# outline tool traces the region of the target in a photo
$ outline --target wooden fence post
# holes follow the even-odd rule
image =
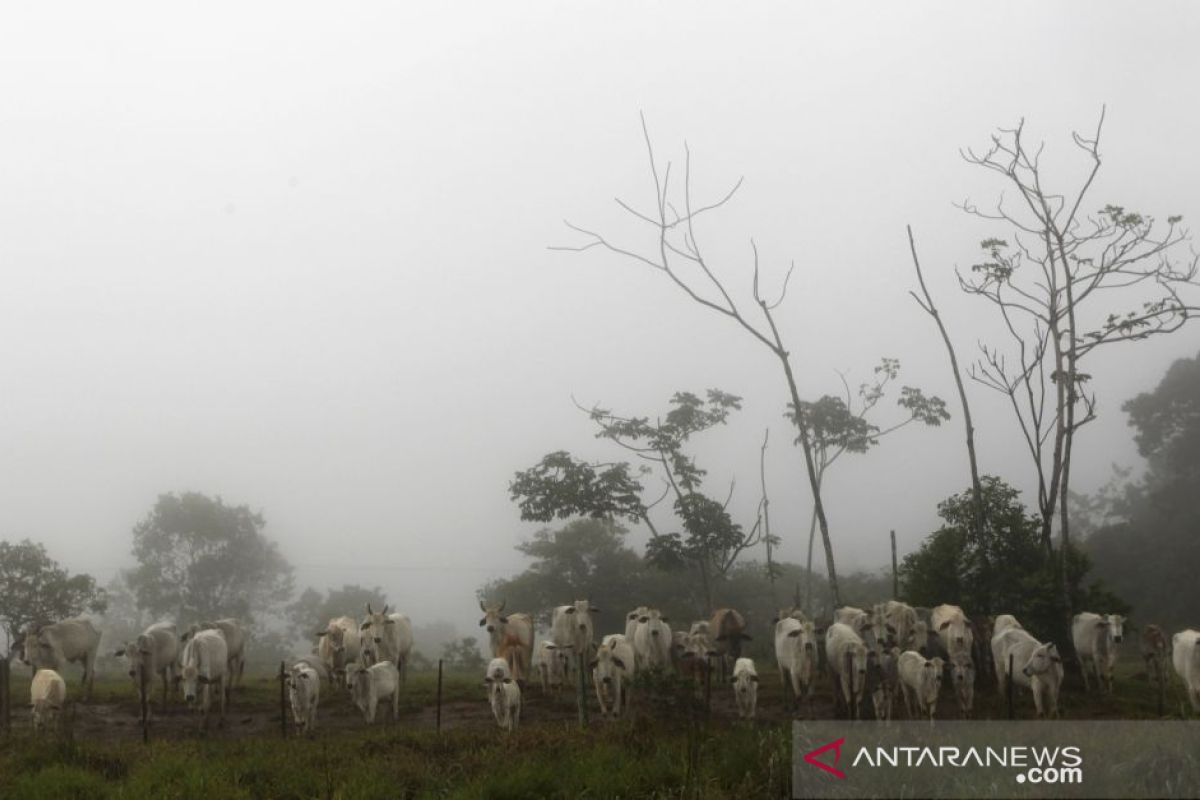
[[[849,698],[849,719],[853,720],[857,719],[857,701],[855,689],[855,676],[852,668],[853,664],[852,653],[846,652],[844,662],[845,676],[849,678],[848,683],[850,695]]]
[[[149,740],[149,715],[148,688],[147,677],[145,667],[145,656],[140,656],[138,664],[138,675],[142,733],[143,744],[148,744]]]
[[[578,696],[579,714],[579,723],[582,728],[587,728],[589,721],[589,712],[586,692],[587,686],[587,682],[585,658],[585,654],[577,654],[577,660],[579,675],[579,692]]]
[[[287,688],[286,684],[287,676],[285,661],[281,661],[279,670],[279,674],[281,726],[281,737],[287,739]]]
[[[899,590],[897,550],[895,529],[890,531],[891,554],[893,573],[893,598],[898,600],[900,596]]]
[[[10,702],[9,685],[10,663],[8,658],[0,658],[0,731],[7,735],[10,731]]]
[[[1007,702],[1008,716],[1009,720],[1015,719],[1013,698],[1014,692],[1014,680],[1013,676],[1014,664],[1014,655],[1010,653],[1009,658],[1007,678]]]
[[[442,714],[443,676],[443,660],[439,658],[438,663],[436,698],[436,731],[439,735],[441,730]]]

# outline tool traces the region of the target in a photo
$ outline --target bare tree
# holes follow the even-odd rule
[[[1096,417],[1096,397],[1086,388],[1091,376],[1083,369],[1087,357],[1106,345],[1145,339],[1179,330],[1199,307],[1184,297],[1198,286],[1196,253],[1179,261],[1175,255],[1190,236],[1178,216],[1169,216],[1164,227],[1150,217],[1110,204],[1089,215],[1083,209],[1101,166],[1099,147],[1104,111],[1091,138],[1074,132],[1073,141],[1089,162],[1086,173],[1077,189],[1062,195],[1044,186],[1040,159],[1045,145],[1031,146],[1024,137],[1024,123],[997,132],[984,152],[968,150],[961,155],[969,163],[998,174],[1015,191],[1016,203],[1001,201],[986,211],[967,201],[961,207],[974,216],[1003,223],[1011,232],[1011,240],[990,237],[981,244],[987,258],[958,279],[963,292],[988,300],[1000,314],[1008,345],[980,343],[980,356],[970,369],[971,378],[1007,397],[1038,477],[1038,504],[1043,544],[1052,551],[1052,531],[1056,515],[1059,525],[1061,558],[1064,564],[1071,544],[1068,505],[1072,452],[1076,432]],[[1060,568],[1062,600],[1067,616],[1072,612],[1066,568]]]
[[[797,428],[816,518],[821,532],[830,589],[835,606],[841,604],[834,554],[812,446],[804,421],[804,411],[788,348],[783,341],[774,313],[785,298],[794,263],[788,269],[778,296],[772,300],[763,293],[760,281],[759,255],[755,241],[749,241],[752,256],[751,297],[760,319],[757,323],[747,315],[715,271],[698,239],[695,222],[700,216],[726,205],[743,183],[740,178],[728,192],[712,203],[696,205],[691,193],[691,157],[686,142],[682,190],[673,190],[671,182],[673,165],[669,162],[660,170],[643,114],[642,127],[655,194],[654,210],[646,214],[617,197],[616,202],[635,220],[650,227],[656,233],[656,245],[649,254],[620,246],[604,235],[567,222],[567,226],[588,239],[583,245],[551,248],[556,250],[583,251],[598,247],[636,262],[664,275],[691,300],[732,321],[771,353],[781,369]]]

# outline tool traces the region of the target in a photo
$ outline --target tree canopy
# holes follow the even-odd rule
[[[57,621],[78,615],[86,611],[99,614],[105,610],[107,602],[104,590],[98,587],[92,576],[83,573],[72,575],[48,555],[43,545],[26,539],[16,543],[0,540],[0,622],[11,644],[15,641],[19,632],[32,623]]]
[[[140,606],[156,616],[172,617],[181,622],[231,615],[251,623],[257,614],[277,609],[292,596],[293,587],[292,569],[275,544],[262,533],[265,520],[246,506],[228,506],[222,499],[190,492],[160,495],[150,513],[133,529],[133,554],[138,564],[127,578]]]

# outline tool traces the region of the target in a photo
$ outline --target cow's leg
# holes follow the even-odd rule
[[[1094,667],[1094,663],[1089,665],[1088,661],[1088,657],[1081,653],[1079,657],[1080,659],[1081,671],[1085,687],[1085,693],[1090,692],[1090,683],[1088,674],[1089,670],[1089,667]]]

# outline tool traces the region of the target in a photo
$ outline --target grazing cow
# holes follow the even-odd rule
[[[942,683],[944,665],[941,658],[927,659],[914,651],[907,651],[900,654],[897,663],[897,670],[907,716],[915,720],[914,709],[923,717],[927,715],[932,724]]]
[[[1079,658],[1085,685],[1085,691],[1090,691],[1088,674],[1090,666],[1099,685],[1108,693],[1112,694],[1112,669],[1117,657],[1117,646],[1123,639],[1124,616],[1118,615],[1098,615],[1087,611],[1074,616],[1072,626],[1072,636],[1074,647]]]
[[[1167,636],[1157,624],[1148,624],[1143,628],[1141,636],[1141,653],[1146,664],[1147,672],[1155,680],[1162,682],[1168,649]]]
[[[633,677],[635,666],[635,657],[632,645],[621,635],[612,635],[605,638],[597,650],[596,657],[591,663],[596,694],[603,716],[619,717],[623,707],[623,701],[627,706],[628,696],[623,696],[623,683]]]
[[[867,689],[871,695],[877,721],[889,722],[893,718],[894,700],[899,688],[898,662],[900,651],[894,646],[881,650],[875,664],[868,670]]]
[[[835,621],[826,631],[826,647],[831,673],[835,681],[835,697],[840,695],[841,703],[848,708],[851,720],[857,718],[857,706],[862,699],[868,663],[868,648],[852,626]]]
[[[943,604],[932,609],[931,616],[931,628],[936,631],[947,654],[951,656],[959,652],[970,653],[972,649],[973,635],[970,624],[961,608],[953,605]]]
[[[370,603],[366,604],[367,615],[360,627],[360,631],[368,631],[372,662],[388,660],[398,667],[402,683],[406,681],[407,667],[414,640],[411,621],[406,615],[396,612],[389,614],[386,603],[381,612],[373,612]]]
[[[592,607],[589,600],[577,600],[571,605],[559,606],[554,609],[551,626],[551,638],[559,652],[567,661],[565,672],[569,676],[575,663],[585,663],[591,660],[594,643],[594,629],[591,615],[600,612],[599,608]]]
[[[484,627],[489,635],[492,657],[504,658],[508,663],[513,677],[519,684],[524,683],[532,665],[534,638],[534,628],[532,619],[528,614],[520,613],[504,615],[505,600],[498,607],[487,607],[481,600],[479,605],[484,614],[479,623],[480,627]]]
[[[774,643],[777,665],[782,683],[790,688],[794,707],[798,709],[803,695],[808,708],[808,715],[812,717],[812,705],[817,662],[817,642],[814,623],[806,620],[802,621],[792,617],[783,617],[776,622]]]
[[[1058,699],[1064,672],[1055,643],[1042,644],[1022,628],[1009,626],[992,639],[992,649],[999,685],[1002,691],[1008,678],[1008,662],[1011,655],[1014,663],[1012,678],[1015,683],[1031,689],[1038,718],[1048,714],[1058,718]]]
[[[391,661],[381,661],[368,667],[360,665],[355,672],[352,693],[352,698],[355,705],[363,714],[366,723],[373,725],[377,708],[380,701],[390,701],[392,723],[397,720],[399,707],[399,671]]]
[[[564,687],[565,679],[562,660],[558,657],[557,648],[551,641],[544,640],[539,643],[536,654],[535,666],[539,675],[543,692],[549,692],[553,689],[557,693]]]
[[[81,663],[84,669],[82,680],[85,692],[84,701],[91,702],[96,660],[101,634],[88,619],[70,619],[56,623],[35,625],[27,629],[23,642],[23,662],[37,669],[45,669],[61,672],[67,663]]]
[[[990,651],[990,643],[995,634],[994,625],[995,619],[990,616],[978,616],[970,620],[973,631],[973,644],[971,654],[972,660],[978,672],[985,676],[990,674],[993,664]]]
[[[756,713],[757,693],[759,679],[752,659],[746,658],[738,658],[734,665],[732,676],[730,680],[734,689],[739,715],[743,719],[753,719]]]
[[[318,653],[331,678],[331,684],[335,686],[342,681],[350,682],[348,665],[356,661],[361,669],[361,639],[358,622],[348,616],[339,616],[331,619],[324,630],[317,631],[314,635],[319,637]]]
[[[658,609],[647,609],[646,613],[639,619],[633,642],[636,656],[637,669],[663,670],[671,665],[671,647],[673,642],[671,630],[667,623],[667,618],[663,617]]]
[[[1194,712],[1200,713],[1200,631],[1189,629],[1174,634],[1172,641],[1172,658],[1174,669],[1181,679]]]
[[[499,727],[503,730],[510,732],[518,728],[521,709],[521,691],[519,685],[510,678],[492,682],[489,692],[490,702],[493,713]]]
[[[34,734],[38,733],[44,726],[51,725],[57,727],[60,712],[66,704],[66,684],[61,676],[56,670],[41,668],[36,672],[30,686],[30,702],[32,710],[32,722]]]
[[[202,714],[203,726],[207,729],[213,691],[217,694],[220,716],[219,724],[224,725],[229,687],[228,662],[228,648],[225,637],[217,630],[205,629],[190,635],[184,645],[180,661],[180,678],[184,700],[190,705],[198,703]]]
[[[317,710],[319,703],[320,675],[318,671],[307,663],[299,662],[291,667],[287,680],[289,698],[295,724],[302,733],[311,733],[316,727]]]
[[[180,638],[181,645],[185,643],[189,637],[201,630],[217,630],[226,640],[228,664],[227,674],[230,688],[236,684],[240,685],[245,663],[245,646],[246,634],[239,621],[234,618],[227,618],[209,622],[202,622],[198,624],[193,624]]]
[[[970,717],[973,710],[974,687],[976,675],[976,671],[973,659],[968,653],[960,652],[951,657],[950,666],[950,677],[955,696],[958,702],[960,715],[965,718]]]
[[[114,657],[124,657],[128,662],[128,674],[132,678],[139,695],[139,699],[148,702],[148,698],[142,698],[142,691],[149,692],[149,682],[156,673],[162,678],[163,694],[162,706],[164,713],[167,707],[169,686],[173,683],[179,656],[179,642],[174,624],[162,622],[151,625],[140,634],[135,641],[126,643],[114,653]],[[145,686],[143,683],[141,675],[145,675]]]
[[[856,634],[863,642],[871,652],[876,652],[878,647],[878,641],[871,614],[859,608],[846,606],[836,610],[834,616],[834,622],[846,625],[852,628]]]
[[[721,665],[722,677],[726,672],[727,660],[730,666],[741,657],[742,642],[752,640],[751,636],[745,632],[746,624],[742,615],[734,609],[723,608],[715,611],[708,624],[707,635],[711,637],[713,648],[721,657]]]

